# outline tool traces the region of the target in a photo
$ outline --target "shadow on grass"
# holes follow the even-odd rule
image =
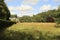
[[[12,31],[7,30],[4,34],[0,39],[1,40],[40,40],[38,39],[42,40],[43,39],[41,35],[43,34],[39,33],[40,34],[39,37],[41,38],[36,39],[34,35],[34,34],[29,33],[28,35],[26,32],[14,31],[10,30]]]
[[[33,31],[33,32],[30,32],[31,33],[21,32],[21,31],[13,31],[13,30],[7,30],[6,32],[4,32],[3,36],[0,38],[0,40],[60,40],[60,35],[55,35],[50,32],[47,32],[45,34],[41,32],[38,32],[36,33],[36,32]],[[35,32],[33,33],[33,32]]]
[[[45,34],[42,32],[37,32],[37,34],[34,30],[32,33],[32,31],[29,33],[24,32],[17,30],[19,31],[7,30],[3,32],[4,33],[0,35],[0,40],[60,40],[60,33],[59,35],[55,34],[54,36],[54,34],[50,32],[46,32]]]
[[[0,32],[4,30],[5,28],[9,27],[14,24],[16,24],[16,22],[13,22],[4,20],[0,20]]]
[[[38,32],[34,31],[28,32],[23,32],[19,30],[18,31],[8,30],[5,31],[5,29],[9,27],[14,24],[16,23],[14,22],[10,22],[6,21],[8,22],[4,21],[0,21],[0,40],[60,40],[60,33],[59,35],[55,34],[55,36],[53,33],[49,31],[44,34],[42,31],[36,31]]]
[[[16,24],[16,22],[13,22],[4,20],[0,20],[0,40],[2,40],[3,38],[4,32],[5,29],[13,25],[14,24]],[[1,39],[1,38],[2,38],[2,39]]]

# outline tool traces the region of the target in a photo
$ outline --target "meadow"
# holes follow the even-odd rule
[[[56,23],[19,23],[15,24],[5,29],[2,36],[3,40],[60,40],[60,28],[57,28],[55,27]]]

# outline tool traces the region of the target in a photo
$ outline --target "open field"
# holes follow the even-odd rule
[[[60,28],[56,28],[55,25],[57,24],[53,23],[18,23],[8,28],[8,30],[16,30],[14,31],[21,30],[32,30],[45,31],[59,31]]]
[[[57,24],[53,23],[18,23],[16,24],[15,24],[8,28],[4,31],[5,39],[4,40],[6,39],[7,40],[8,37],[8,40],[59,40],[60,40],[60,28],[56,28],[55,25]],[[21,39],[21,38],[22,38],[23,39]],[[29,38],[30,38],[31,39],[29,39]]]

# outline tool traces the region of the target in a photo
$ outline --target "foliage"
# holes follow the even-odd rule
[[[16,22],[9,21],[3,20],[0,19],[0,31],[14,24],[16,24]]]
[[[0,6],[0,19],[7,20],[9,20],[10,14],[10,12],[7,7],[4,1],[5,0],[1,0],[0,3],[1,1]]]
[[[60,7],[58,7],[57,11],[56,9],[50,10],[49,10],[46,12],[39,13],[36,15],[31,16],[33,17],[26,16],[20,17],[20,22],[60,22],[57,20],[60,20]],[[49,18],[49,16],[50,16],[50,17]],[[48,21],[48,19],[49,19],[49,20]]]
[[[17,18],[17,15],[15,14],[13,15],[11,15],[10,18]]]
[[[19,23],[17,24],[5,29],[2,33],[0,31],[1,36],[0,34],[0,40],[60,40],[60,30],[59,32],[60,28],[59,29],[55,27],[54,28],[55,23]],[[47,26],[46,27],[46,25],[47,25]]]
[[[31,22],[31,17],[29,16],[22,16],[24,17],[20,17],[20,22]]]

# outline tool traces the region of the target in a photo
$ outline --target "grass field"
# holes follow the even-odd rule
[[[55,25],[57,24],[53,23],[18,23],[8,28],[8,30],[12,30],[16,31],[19,30],[23,30],[21,31],[25,30],[28,31],[26,30],[31,30],[44,31],[52,31],[50,32],[56,31],[54,32],[59,31],[60,28],[56,28]]]
[[[8,40],[38,40],[39,39],[39,40],[59,40],[60,39],[60,28],[56,28],[55,25],[57,25],[55,23],[17,23],[17,24],[15,24],[5,30],[4,32],[4,34],[6,36],[6,38],[8,38]],[[20,38],[21,35],[21,38]],[[27,38],[30,38],[30,39]],[[29,36],[28,36],[29,35]],[[31,35],[32,35],[32,36]],[[31,36],[31,37],[30,36]],[[12,38],[12,39],[11,39]],[[22,38],[22,39],[21,39]]]

